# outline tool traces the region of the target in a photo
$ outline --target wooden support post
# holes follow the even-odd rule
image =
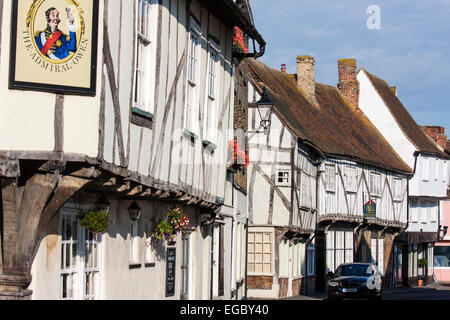
[[[32,292],[27,289],[31,281],[31,267],[40,243],[45,234],[45,230],[50,222],[67,200],[88,183],[91,180],[69,176],[61,176],[58,172],[53,173],[36,173],[24,181],[19,182],[15,179],[0,178],[0,185],[0,227],[2,231],[0,243],[2,255],[0,255],[0,300],[21,299],[30,299]]]

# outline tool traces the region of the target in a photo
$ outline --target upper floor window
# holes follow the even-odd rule
[[[301,196],[301,206],[309,208],[311,207],[311,193],[312,195],[311,186],[311,182],[310,177],[303,172],[302,171],[300,176],[301,182],[301,188],[300,192]]]
[[[443,169],[442,180],[443,182],[447,181],[448,177],[447,178],[448,170],[448,165],[447,161],[444,161],[443,164]],[[450,181],[447,182],[450,184]]]
[[[371,195],[380,196],[381,194],[381,175],[376,173],[370,173],[369,183],[370,189],[370,193]]]
[[[201,33],[201,27],[192,16],[190,22],[190,39],[188,51],[188,80],[186,102],[186,108],[184,118],[184,127],[194,133],[198,133],[198,123],[199,101],[199,70],[198,66],[200,57]]]
[[[336,189],[336,181],[335,166],[333,165],[326,165],[325,169],[326,191],[330,191],[334,192]]]
[[[277,175],[277,179],[276,184],[279,186],[289,186],[290,184],[290,172],[286,170],[279,170]]]
[[[136,30],[137,38],[135,62],[134,95],[133,93],[133,107],[152,113],[154,112],[154,87],[156,73],[155,69],[156,59],[157,11],[158,0],[137,0],[137,15]]]
[[[218,113],[217,106],[217,102],[219,87],[217,82],[218,78],[219,68],[219,57],[220,50],[219,46],[212,38],[209,42],[208,55],[209,58],[208,63],[208,96],[204,111],[205,115],[204,130],[204,137],[211,141],[215,141],[216,131],[216,118]]]
[[[392,191],[394,200],[401,200],[402,196],[402,181],[399,179],[394,179],[393,182],[393,189]]]
[[[424,181],[428,181],[429,179],[429,159],[427,158],[423,158],[422,161],[422,178]]]
[[[346,181],[346,186],[347,192],[356,192],[357,185],[356,168],[352,167],[346,167],[345,171]]]
[[[413,199],[411,200],[410,201],[410,211],[409,216],[410,214],[409,220],[410,222],[414,222],[414,223],[418,222],[419,204],[418,200],[414,199]]]

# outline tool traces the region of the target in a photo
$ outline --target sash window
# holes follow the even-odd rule
[[[134,83],[133,106],[150,113],[154,113],[154,87],[156,72],[155,68],[156,62],[156,45],[158,4],[158,0],[137,0],[137,21],[136,30],[137,38],[135,62],[135,76]]]
[[[199,94],[199,87],[198,82],[199,78],[198,74],[199,70],[198,65],[200,52],[201,36],[201,29],[199,25],[193,17],[191,17],[190,22],[191,26],[190,31],[190,38],[188,54],[188,80],[186,102],[186,107],[184,119],[184,124],[185,128],[193,132],[198,132],[197,128],[198,124]]]
[[[209,42],[208,57],[209,55],[208,68],[208,94],[205,113],[204,135],[208,140],[213,141],[215,140],[216,136],[215,128],[217,127],[216,122],[216,116],[218,112],[217,107],[217,100],[219,87],[217,82],[218,76],[219,53],[220,51],[218,44],[211,40]]]

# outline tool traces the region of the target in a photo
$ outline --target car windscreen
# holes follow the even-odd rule
[[[373,274],[373,270],[371,266],[365,265],[358,265],[354,264],[356,265],[345,265],[338,267],[335,274],[339,277],[342,276],[369,276]]]

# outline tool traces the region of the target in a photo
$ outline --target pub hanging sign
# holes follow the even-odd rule
[[[84,95],[95,95],[96,85],[97,42],[98,22],[98,1],[86,0],[13,0],[13,5],[11,33],[11,52],[9,88],[14,89],[24,89]]]
[[[364,218],[367,219],[375,219],[376,217],[376,204],[371,198],[369,201],[365,203],[364,208]]]

